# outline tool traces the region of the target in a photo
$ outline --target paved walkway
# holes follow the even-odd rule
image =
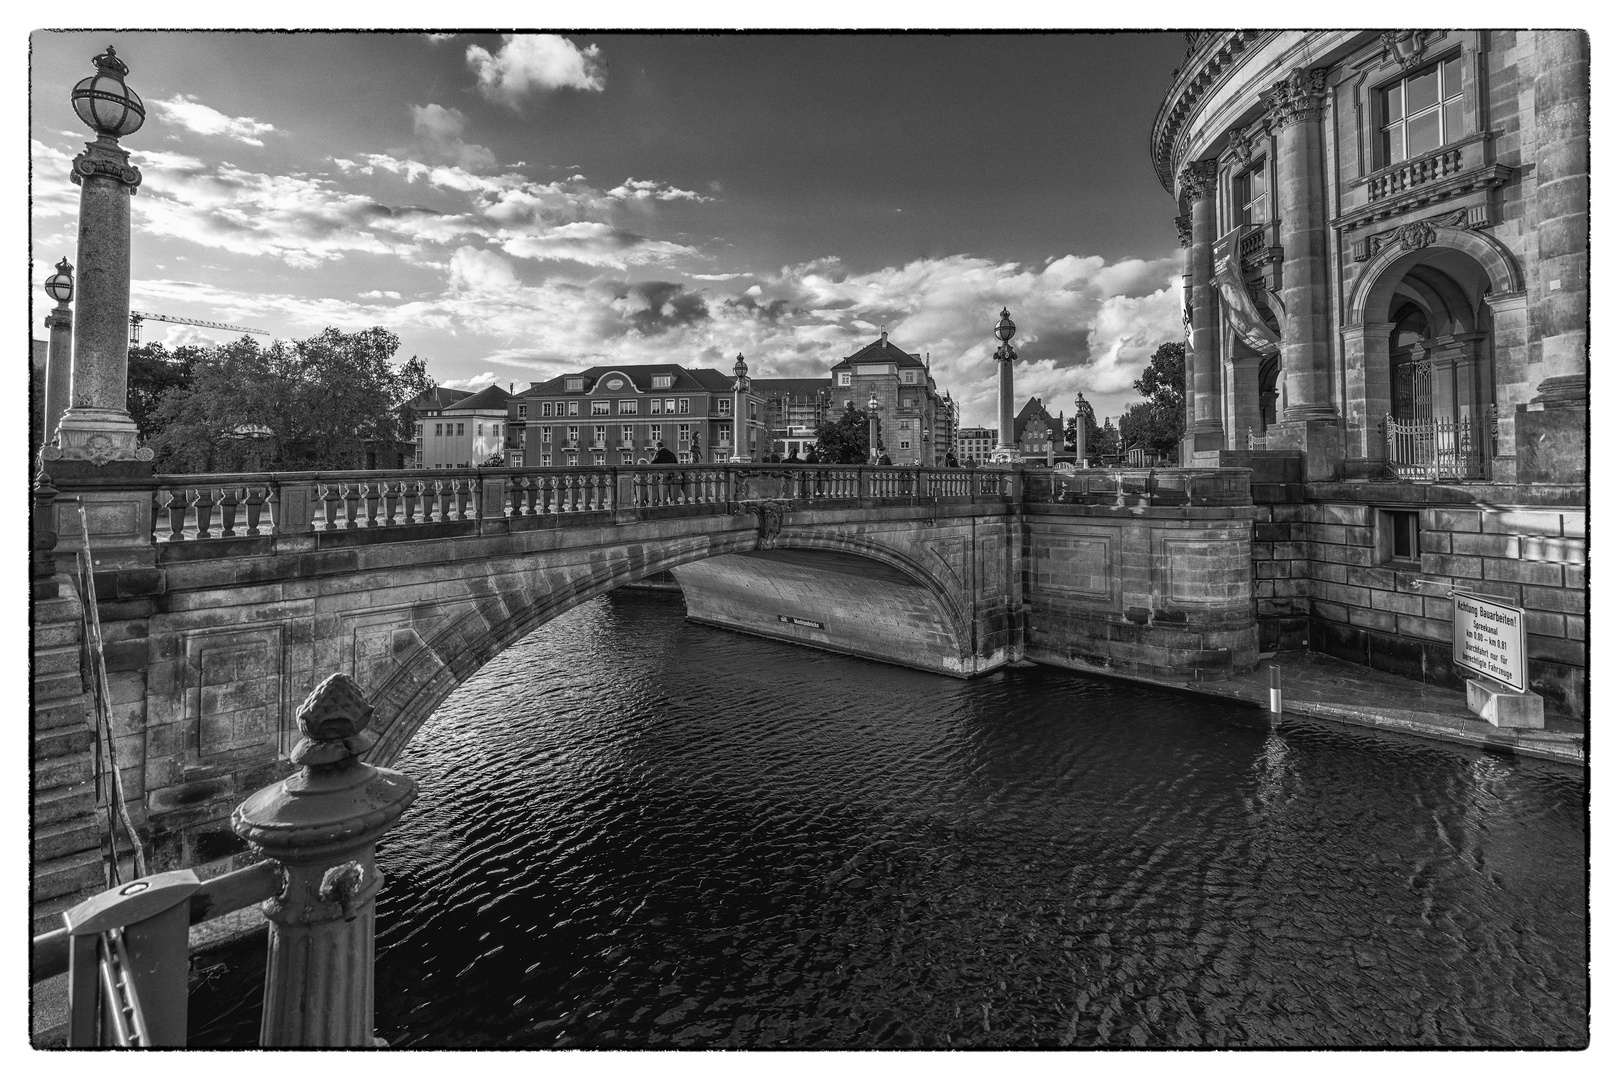
[[[1226,700],[1238,700],[1269,707],[1269,667],[1274,663],[1282,668],[1283,709],[1286,713],[1394,731],[1426,738],[1507,750],[1520,754],[1583,766],[1586,762],[1584,722],[1548,715],[1543,730],[1500,729],[1467,710],[1465,692],[1435,686],[1308,651],[1288,651],[1261,660],[1254,672],[1222,682],[1183,682],[1148,679],[1139,680]]]

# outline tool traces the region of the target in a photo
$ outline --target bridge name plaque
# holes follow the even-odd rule
[[[824,625],[821,622],[778,614],[777,619],[781,623],[818,629],[824,629]]]

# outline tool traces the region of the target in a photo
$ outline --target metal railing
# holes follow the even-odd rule
[[[1397,419],[1386,415],[1384,422],[1389,466],[1398,478],[1412,480],[1489,480],[1497,437],[1497,419],[1492,407],[1481,413],[1459,418]]]

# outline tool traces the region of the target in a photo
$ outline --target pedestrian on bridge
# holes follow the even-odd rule
[[[653,460],[653,464],[668,464],[677,463],[677,459],[675,454],[667,448],[663,442],[659,441],[657,444],[658,448]]]

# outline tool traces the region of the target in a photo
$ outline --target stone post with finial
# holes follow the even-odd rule
[[[358,760],[378,739],[367,729],[373,710],[358,684],[346,674],[335,673],[320,684],[297,711],[297,723],[303,737],[290,755],[299,772],[250,796],[232,813],[232,827],[258,854],[276,860],[283,870],[280,895],[262,905],[269,922],[268,956],[260,1044],[265,1047],[367,1047],[375,1045],[373,980],[375,904],[383,879],[375,864],[375,844],[417,796],[416,783],[397,771],[375,767]]]

